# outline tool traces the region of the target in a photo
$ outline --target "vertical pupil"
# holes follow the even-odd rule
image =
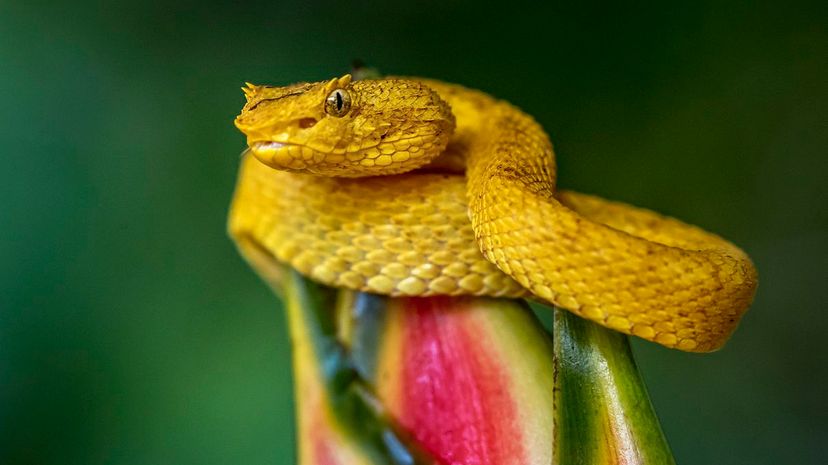
[[[343,106],[343,101],[341,92],[337,91],[336,94],[336,106],[338,111],[341,111]]]

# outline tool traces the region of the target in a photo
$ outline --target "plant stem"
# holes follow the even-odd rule
[[[560,309],[555,309],[554,328],[555,400],[556,431],[553,463],[562,465],[613,464],[639,464],[668,465],[675,463],[648,396],[642,379],[636,366],[627,336],[607,329]]]

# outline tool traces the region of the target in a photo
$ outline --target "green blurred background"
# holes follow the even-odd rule
[[[821,2],[658,2],[634,7],[592,2],[541,6],[508,1],[491,8],[473,2],[423,1],[409,4],[305,1],[248,3],[195,1],[151,2],[52,2],[0,0],[0,276],[0,464],[288,464],[294,461],[289,341],[278,302],[240,259],[225,233],[225,217],[244,140],[231,124],[243,101],[239,86],[245,81],[278,84],[327,78],[345,72],[352,58],[361,58],[388,73],[430,76],[482,89],[517,104],[538,118],[557,143],[561,185],[660,210],[717,232],[743,246],[754,258],[762,276],[757,302],[726,349],[711,355],[688,355],[636,340],[635,349],[654,402],[679,463],[753,464],[816,463],[825,459],[828,428],[826,421],[826,315],[828,92],[826,10]]]

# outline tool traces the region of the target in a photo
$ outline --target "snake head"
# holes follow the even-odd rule
[[[276,169],[329,176],[354,177],[392,174],[410,171],[426,164],[443,151],[455,127],[455,120],[450,108],[437,93],[424,84],[413,80],[389,79],[352,81],[350,74],[327,81],[312,83],[301,83],[283,87],[249,85],[243,88],[247,101],[234,124],[246,135],[250,152],[261,162]]]

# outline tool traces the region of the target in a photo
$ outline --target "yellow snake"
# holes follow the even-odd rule
[[[247,137],[250,156],[244,156],[230,215],[229,230],[244,255],[254,261],[263,254],[327,285],[394,296],[475,295],[534,298],[561,307],[604,326],[684,351],[713,351],[724,344],[751,303],[757,283],[756,271],[747,254],[718,236],[650,211],[582,194],[555,190],[556,166],[550,140],[538,123],[514,106],[483,93],[452,84],[420,78],[353,79],[348,75],[326,81],[281,87],[246,85],[247,102],[234,123]]]

